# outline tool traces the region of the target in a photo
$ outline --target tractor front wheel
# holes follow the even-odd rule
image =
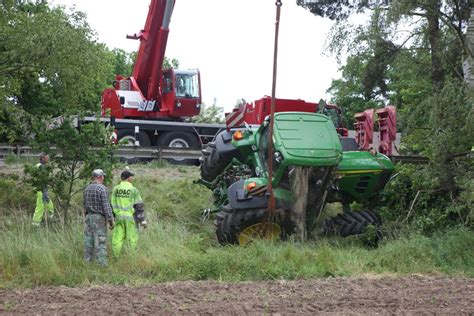
[[[364,234],[369,226],[373,226],[375,229],[376,239],[381,240],[383,236],[381,230],[382,221],[379,215],[372,211],[361,211],[357,212],[345,212],[325,220],[323,228],[323,233],[327,235],[339,235],[343,237],[354,235]]]

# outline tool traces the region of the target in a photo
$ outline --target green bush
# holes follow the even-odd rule
[[[23,210],[33,210],[35,205],[36,197],[35,193],[33,188],[26,183],[21,183],[19,180],[17,175],[3,175],[0,179],[0,212],[3,216],[12,215],[18,215],[17,213]]]
[[[465,155],[471,150],[474,139],[474,101],[473,92],[464,86],[462,82],[453,80],[446,83],[442,91],[432,94],[423,101],[410,107],[405,122],[407,126],[402,141],[403,153],[409,155],[420,154],[429,158],[431,163],[424,166],[402,165],[397,166],[398,177],[387,186],[388,198],[388,206],[384,208],[383,212],[390,220],[412,223],[412,229],[427,234],[434,233],[438,230],[456,226],[473,227],[474,191],[473,184],[474,172],[472,159]]]
[[[467,227],[473,227],[473,210],[472,206],[474,202],[472,180],[465,179],[463,184],[459,182],[459,188],[457,194],[450,194],[431,185],[432,179],[429,165],[424,167],[412,165],[398,164],[395,171],[396,177],[386,186],[384,194],[385,206],[381,207],[379,211],[385,221],[397,224],[411,225],[405,228],[425,234],[431,234],[443,229],[460,226]],[[468,170],[467,175],[471,174]]]

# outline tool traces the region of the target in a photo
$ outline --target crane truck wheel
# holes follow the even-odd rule
[[[381,231],[382,221],[379,215],[372,211],[360,211],[358,212],[345,212],[333,217],[326,219],[323,226],[323,233],[326,235],[339,235],[343,237],[362,234],[366,232],[369,226],[373,226],[375,229],[375,238],[380,241],[383,237]]]
[[[160,135],[157,141],[157,145],[161,147],[180,148],[185,148],[200,149],[201,145],[199,141],[196,136],[190,133],[180,132],[168,132]],[[173,164],[188,165],[194,165],[198,163],[197,159],[174,158],[170,159],[167,159],[167,161]]]
[[[267,209],[234,210],[227,205],[222,207],[221,211],[217,213],[215,222],[217,239],[221,245],[236,245],[245,246],[252,242],[252,240],[259,239],[273,240],[283,238],[285,234],[283,229],[280,224],[282,220],[278,214],[273,221],[267,221]]]
[[[140,146],[148,147],[152,145],[148,136],[145,132],[141,131],[137,134],[136,138],[134,130],[118,130],[117,135],[118,144],[122,146],[135,146],[137,139]],[[143,160],[142,158],[132,157],[127,157],[122,160],[127,163],[136,163]]]

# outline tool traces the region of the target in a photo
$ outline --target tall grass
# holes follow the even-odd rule
[[[200,212],[208,201],[210,192],[199,186],[192,184],[192,179],[197,176],[195,168],[174,167],[153,168],[139,166],[133,169],[137,175],[135,183],[140,190],[147,206],[149,227],[140,232],[139,246],[135,253],[125,253],[118,261],[110,258],[108,267],[104,268],[94,264],[86,264],[82,259],[82,222],[80,217],[68,228],[57,226],[36,230],[30,227],[28,218],[15,219],[15,223],[0,231],[0,287],[31,287],[45,285],[63,285],[72,286],[107,283],[114,284],[141,284],[181,280],[199,280],[210,279],[227,281],[292,279],[341,276],[352,277],[367,275],[385,275],[396,276],[413,274],[463,276],[474,277],[474,232],[466,230],[454,230],[438,234],[428,238],[420,235],[410,235],[385,241],[376,249],[366,249],[356,238],[348,239],[329,238],[319,239],[306,243],[257,241],[246,247],[223,247],[218,245],[215,239],[212,221],[201,223]]]

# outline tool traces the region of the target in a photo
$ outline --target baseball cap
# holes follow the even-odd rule
[[[105,172],[101,169],[95,169],[94,171],[93,169],[92,176],[95,177],[105,176]]]
[[[134,176],[134,174],[128,170],[126,170],[122,172],[121,175],[121,179],[125,180],[126,179],[127,179],[132,176]]]

